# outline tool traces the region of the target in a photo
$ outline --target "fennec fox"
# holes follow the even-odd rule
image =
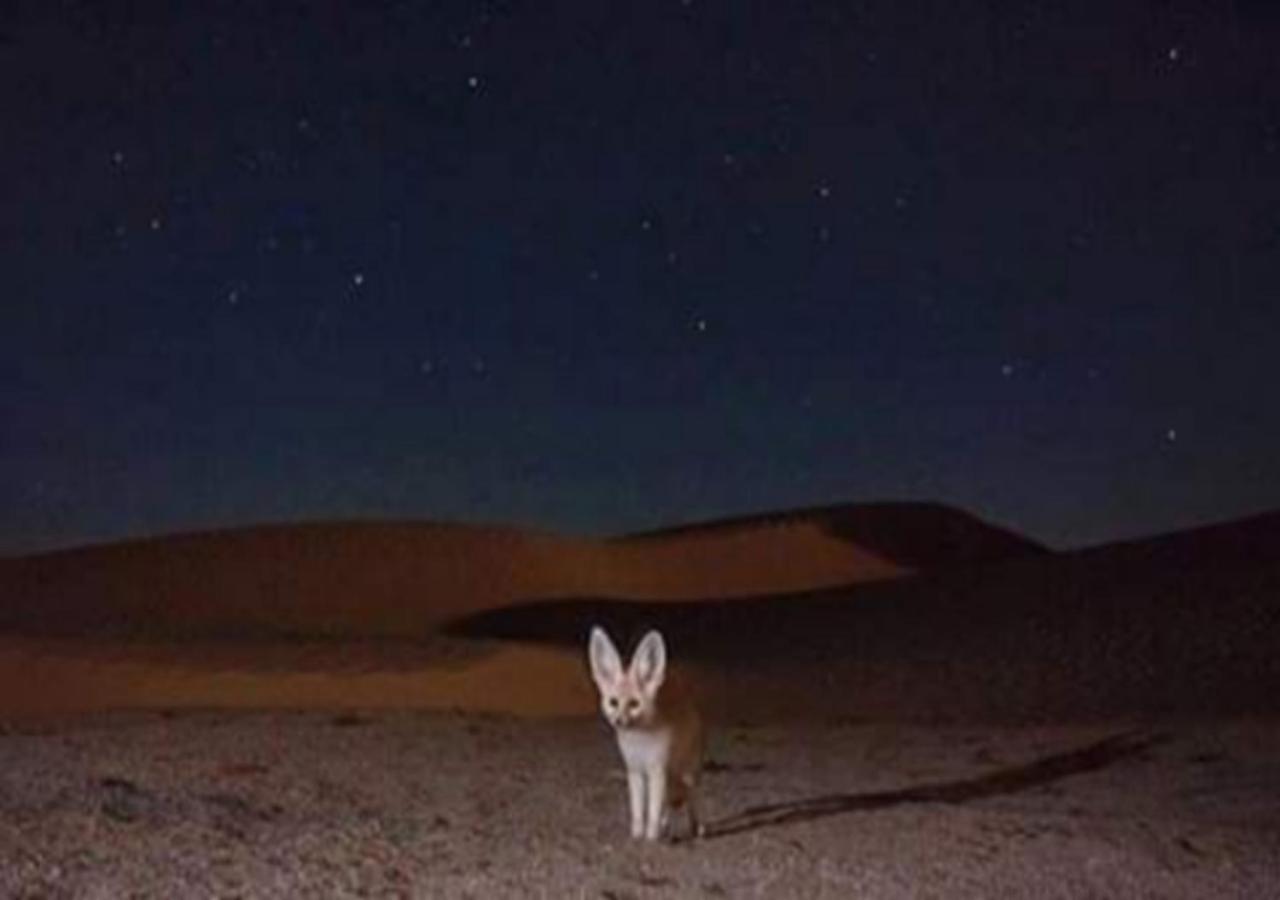
[[[667,653],[661,633],[650,630],[640,642],[628,667],[624,668],[617,649],[603,628],[593,627],[589,642],[590,670],[600,693],[602,713],[614,730],[627,775],[632,837],[658,841],[667,829],[670,811],[686,806],[692,835],[701,837],[705,832],[699,813],[696,793],[704,746],[703,724],[690,695],[676,680],[667,678]]]

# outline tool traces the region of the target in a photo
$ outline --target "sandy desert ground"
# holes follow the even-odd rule
[[[1280,895],[1280,514],[1127,545],[1057,555],[966,518],[924,508],[823,511],[593,543],[488,530],[366,526],[272,529],[173,539],[0,561],[0,896],[9,897],[1262,897]],[[695,678],[714,726],[706,791],[712,833],[704,840],[645,846],[625,838],[624,783],[611,739],[597,718],[581,641],[588,622],[604,621],[624,640],[655,624],[668,633],[677,664]]]
[[[1280,728],[1273,722],[1239,720],[1153,727],[1119,723],[1046,727],[920,727],[867,723],[721,727],[715,735],[705,793],[712,829],[703,841],[648,846],[625,838],[623,785],[610,740],[595,720],[380,711],[280,713],[218,712],[110,714],[11,725],[0,739],[0,893],[7,897],[584,897],[860,897],[864,898],[1069,897],[1262,898],[1280,888]]]

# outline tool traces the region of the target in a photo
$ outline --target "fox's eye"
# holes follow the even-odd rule
[[[619,700],[615,697],[609,697],[607,700],[607,705],[612,709],[617,709]]]
[[[639,701],[633,698],[628,701],[627,705],[628,711],[634,711],[639,709],[640,705]]]

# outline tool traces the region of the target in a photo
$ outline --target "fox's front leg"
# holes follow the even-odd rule
[[[646,783],[647,787],[647,809],[646,826],[644,837],[650,841],[660,840],[663,824],[666,818],[665,814],[667,794],[667,772],[660,767],[647,773]]]
[[[646,794],[645,775],[642,771],[627,769],[628,790],[631,822],[630,831],[631,837],[638,839],[644,837],[646,832],[645,827]]]

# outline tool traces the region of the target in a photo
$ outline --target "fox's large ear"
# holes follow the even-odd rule
[[[664,639],[658,631],[652,629],[643,637],[632,658],[631,671],[639,686],[648,693],[655,693],[665,679],[667,656]]]
[[[592,628],[589,641],[589,658],[592,675],[597,684],[601,686],[616,684],[622,678],[623,668],[620,656],[615,646],[605,631],[597,626]]]

